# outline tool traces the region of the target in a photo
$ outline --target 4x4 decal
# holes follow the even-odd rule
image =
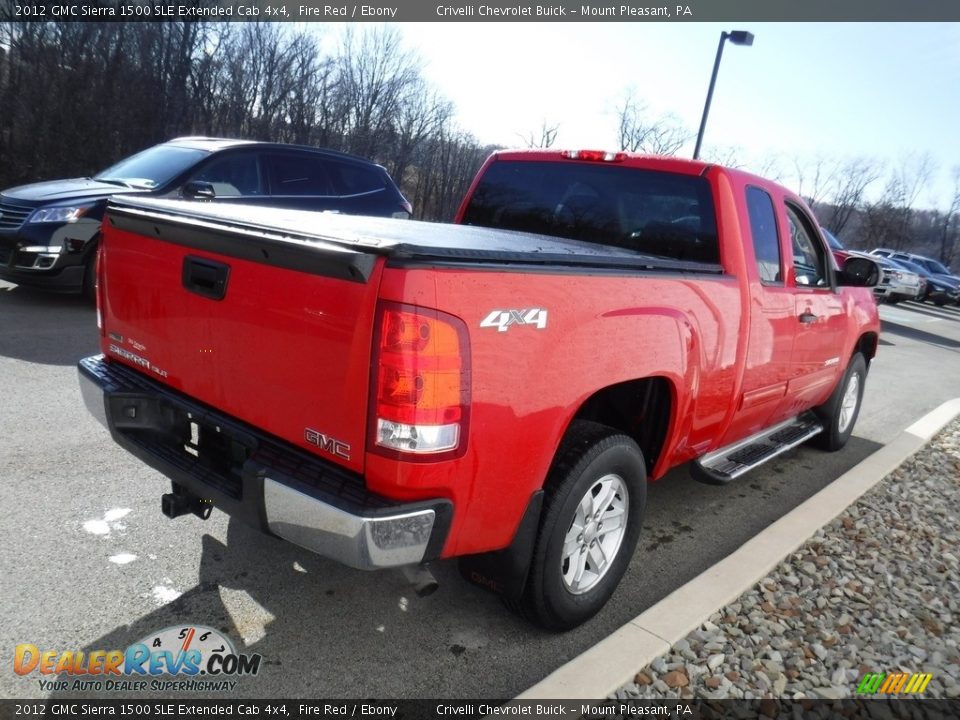
[[[526,309],[495,310],[489,313],[480,324],[481,328],[495,327],[500,332],[506,332],[511,325],[535,325],[537,329],[545,329],[547,324],[547,310],[540,308]]]

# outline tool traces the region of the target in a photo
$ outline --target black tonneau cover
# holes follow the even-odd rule
[[[471,226],[294,210],[252,205],[116,196],[109,201],[108,215],[214,231],[219,234],[234,231],[250,239],[259,239],[278,249],[285,246],[302,258],[304,250],[312,247],[322,254],[357,253],[383,255],[392,258],[422,261],[470,261],[486,263],[673,271],[717,274],[723,272],[719,265],[689,262],[643,255],[615,247],[528,233]]]

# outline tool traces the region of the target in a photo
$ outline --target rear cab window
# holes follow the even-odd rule
[[[463,215],[464,224],[531,232],[625,249],[647,256],[718,265],[720,259],[715,210],[710,185],[706,178],[606,163],[531,161],[499,161],[491,164],[481,178]]]

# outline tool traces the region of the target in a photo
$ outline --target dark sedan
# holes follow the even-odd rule
[[[60,292],[84,292],[91,295],[94,281],[93,261],[107,197],[121,193],[262,205],[353,214],[408,218],[413,210],[383,167],[356,156],[308,147],[239,140],[186,137],[149,148],[114,165],[92,177],[36,183],[0,191],[0,279],[21,285],[39,287]]]

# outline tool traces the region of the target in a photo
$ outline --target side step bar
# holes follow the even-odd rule
[[[691,475],[695,480],[710,484],[725,484],[782,453],[799,445],[823,431],[823,426],[813,413],[808,412],[795,418],[765,429],[754,435],[704,455],[691,465]]]

